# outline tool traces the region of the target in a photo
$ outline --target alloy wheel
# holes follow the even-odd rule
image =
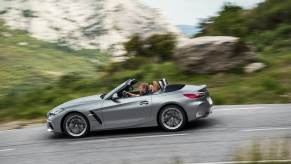
[[[78,114],[71,114],[70,116],[69,114],[65,120],[65,129],[68,135],[72,136],[73,137],[80,137],[86,134],[86,133],[88,129],[88,125],[86,120],[82,115]]]

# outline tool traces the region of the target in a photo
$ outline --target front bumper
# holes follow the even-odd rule
[[[49,121],[47,121],[47,131],[50,132],[54,132],[54,129],[51,122]]]
[[[62,119],[62,115],[55,115],[57,116],[49,117],[48,116],[47,123],[47,131],[57,133],[62,133],[61,123]]]

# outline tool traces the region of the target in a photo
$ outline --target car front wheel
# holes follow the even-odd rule
[[[187,122],[186,117],[184,111],[179,107],[174,105],[170,105],[165,107],[164,107],[161,111],[159,115],[159,123],[162,128],[168,131],[177,131],[182,129],[186,123]]]
[[[63,128],[65,133],[70,136],[76,138],[85,136],[88,133],[89,129],[89,125],[87,120],[82,114],[76,113],[71,113],[66,116],[63,122]]]

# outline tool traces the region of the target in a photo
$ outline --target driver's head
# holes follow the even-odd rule
[[[138,88],[139,88],[140,94],[140,95],[144,95],[148,93],[149,89],[149,88],[148,84],[144,83],[141,83]]]

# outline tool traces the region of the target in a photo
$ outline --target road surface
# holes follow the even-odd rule
[[[233,156],[239,149],[255,141],[274,140],[281,140],[285,138],[291,137],[291,104],[275,104],[273,105],[249,105],[227,106],[217,106],[209,118],[196,121],[187,126],[185,130],[174,133],[163,132],[158,128],[148,128],[98,132],[89,135],[88,137],[79,139],[73,139],[54,135],[46,131],[45,126],[38,126],[22,129],[6,131],[0,131],[0,164],[46,164],[50,163],[59,164],[91,163],[100,164],[117,164],[170,163],[174,158],[182,160],[185,163],[199,163],[233,161]]]

